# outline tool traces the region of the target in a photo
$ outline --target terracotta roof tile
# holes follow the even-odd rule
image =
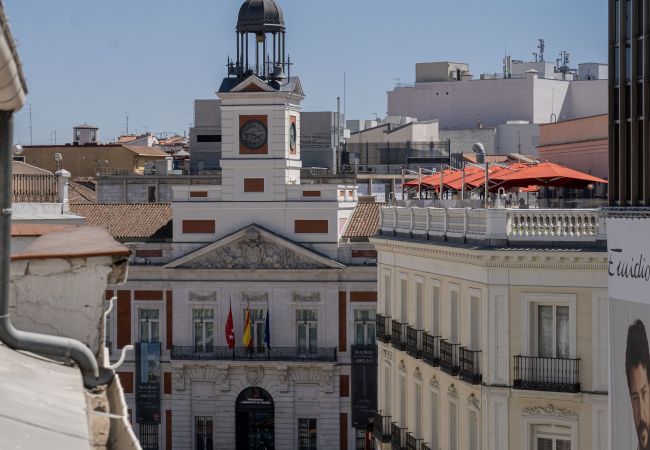
[[[168,154],[156,147],[140,146],[130,145],[126,144],[128,145],[123,145],[124,148],[137,154],[143,156],[150,156],[165,157],[169,156]]]
[[[12,173],[15,175],[53,175],[53,173],[49,171],[23,162],[17,161],[12,161]]]
[[[172,209],[170,204],[70,204],[71,212],[86,218],[85,224],[89,226],[98,226],[106,228],[112,237],[120,240],[131,239],[167,239],[172,237]]]
[[[376,235],[379,229],[380,216],[380,208],[387,205],[386,203],[376,202],[371,203],[360,203],[357,205],[350,218],[343,234],[343,238],[365,238]]]
[[[96,192],[84,183],[74,182],[70,181],[69,184],[68,195],[69,203],[74,204],[81,204],[96,203]]]

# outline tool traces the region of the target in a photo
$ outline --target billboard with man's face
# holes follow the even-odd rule
[[[648,342],[648,334],[650,330],[650,239],[648,235],[650,228],[650,219],[636,218],[611,217],[607,220],[610,334],[610,436],[612,449],[631,450],[650,450],[650,350]]]

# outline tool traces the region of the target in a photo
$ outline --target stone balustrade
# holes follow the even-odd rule
[[[502,208],[484,209],[455,208],[399,207],[381,207],[380,228],[381,234],[405,236],[423,239],[438,238],[474,241],[487,241],[488,245],[498,245],[522,243],[535,243],[572,242],[590,244],[607,242],[604,218],[597,209],[506,209]]]

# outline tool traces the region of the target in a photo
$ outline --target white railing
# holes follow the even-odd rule
[[[605,220],[597,209],[539,209],[531,210],[495,208],[491,209],[401,207],[382,207],[380,215],[380,227],[382,234],[405,235],[424,238],[429,237],[439,237],[473,239],[484,239],[505,242],[543,242],[562,241],[593,242],[606,240]]]

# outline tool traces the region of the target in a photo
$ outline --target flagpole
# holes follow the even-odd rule
[[[234,344],[232,348],[232,354],[233,362],[236,358],[235,349],[236,345],[236,341],[234,329],[234,325],[233,327],[232,336],[233,336],[233,340]],[[230,294],[229,296],[229,311],[231,315],[232,313],[232,299]]]

